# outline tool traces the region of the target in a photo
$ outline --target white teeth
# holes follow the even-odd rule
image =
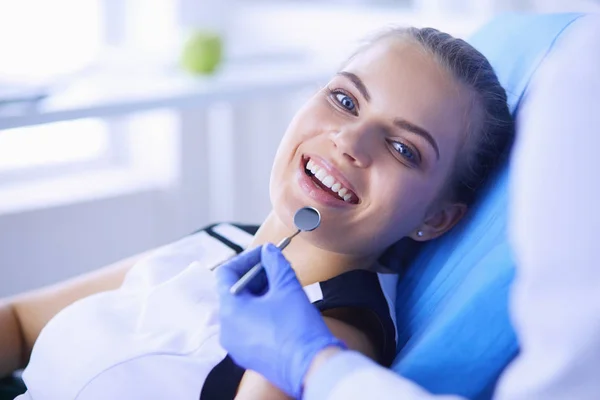
[[[326,187],[331,188],[335,181],[333,177],[329,175],[327,175],[322,181],[322,182]]]
[[[329,188],[341,198],[348,203],[351,199],[352,195],[347,188],[343,187],[341,183],[335,181],[335,178],[332,176],[327,174],[326,170],[315,163],[309,159],[306,165],[306,169],[310,171],[323,185]]]
[[[306,169],[310,171],[314,175],[320,168],[319,166],[315,164],[312,160],[309,160],[306,165]]]

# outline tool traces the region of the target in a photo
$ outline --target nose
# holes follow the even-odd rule
[[[376,136],[368,126],[362,124],[360,125],[356,125],[344,127],[331,134],[331,140],[334,146],[343,158],[358,167],[365,168],[371,165],[372,159],[373,142],[376,140]]]

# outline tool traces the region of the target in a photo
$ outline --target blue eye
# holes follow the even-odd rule
[[[345,108],[350,111],[354,111],[356,107],[353,100],[348,96],[342,93],[335,93],[335,97],[338,102]]]
[[[418,161],[415,152],[412,150],[406,145],[400,142],[393,141],[392,145],[394,148],[398,153],[409,161],[414,163],[414,162]]]

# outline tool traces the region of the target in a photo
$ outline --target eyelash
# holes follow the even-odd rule
[[[350,113],[356,116],[357,114],[356,109],[358,111],[359,107],[357,100],[350,94],[343,89],[337,88],[335,89],[327,88],[328,93],[330,98],[340,107],[345,111]],[[352,101],[354,107],[351,109],[345,107],[337,97],[338,95],[342,95],[348,98]]]
[[[419,152],[410,146],[402,142],[394,140],[389,142],[391,146],[393,151],[394,151],[412,165],[416,166],[420,165],[421,159]],[[397,149],[395,145],[401,146],[412,153],[412,157],[409,157],[403,154]]]
[[[349,112],[353,115],[358,115],[356,111],[359,109],[358,103],[354,97],[343,89],[339,88],[333,89],[328,87],[327,90],[330,98],[340,107],[345,111]],[[409,163],[414,166],[418,166],[421,161],[421,157],[418,151],[414,149],[410,146],[402,142],[395,140],[389,141],[391,148],[395,152],[403,158]],[[338,95],[342,95],[347,97],[352,101],[354,106],[352,110],[345,107],[337,97]],[[399,145],[406,149],[412,153],[412,159],[404,155],[397,149],[395,145]]]

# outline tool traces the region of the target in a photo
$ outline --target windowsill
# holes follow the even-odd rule
[[[5,114],[0,113],[0,130],[31,125],[84,118],[105,117],[135,113],[152,109],[197,107],[222,99],[243,98],[261,92],[280,91],[286,87],[293,89],[322,80],[326,74],[323,69],[310,63],[295,62],[258,64],[248,67],[237,65],[224,66],[216,75],[208,77],[195,77],[176,71],[149,71],[145,73],[123,73],[98,71],[90,75],[83,76],[69,84],[64,90],[38,103],[36,107],[23,113]]]

